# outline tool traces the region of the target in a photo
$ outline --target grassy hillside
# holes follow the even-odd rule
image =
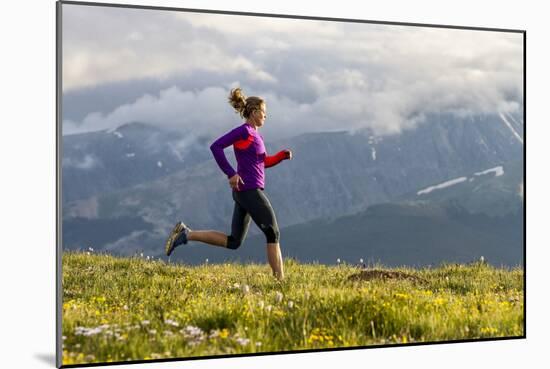
[[[430,269],[385,269],[379,266],[363,270],[351,265],[328,266],[285,261],[286,280],[281,283],[272,278],[268,266],[252,264],[227,264],[191,266],[167,264],[163,261],[66,252],[63,258],[63,364],[140,360],[340,347],[512,336],[523,336],[523,271],[519,269],[497,269],[482,263],[463,265],[447,265]]]

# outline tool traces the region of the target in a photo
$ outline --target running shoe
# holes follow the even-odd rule
[[[182,222],[178,222],[174,227],[169,236],[166,242],[165,247],[166,256],[170,256],[174,249],[178,246],[182,244],[187,244],[188,240],[187,241],[187,236],[189,232],[189,228]]]

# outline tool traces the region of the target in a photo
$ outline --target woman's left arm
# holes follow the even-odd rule
[[[264,164],[265,168],[268,168],[274,166],[278,164],[283,160],[290,159],[292,159],[292,152],[289,150],[284,150],[280,151],[274,155],[270,156],[266,155],[264,159]]]

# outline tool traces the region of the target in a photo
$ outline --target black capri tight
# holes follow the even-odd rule
[[[267,197],[261,189],[254,189],[243,191],[233,191],[232,193],[235,204],[232,221],[231,235],[228,237],[227,246],[230,249],[237,249],[242,243],[248,231],[251,219],[252,219],[265,235],[267,243],[278,243],[280,235],[274,211]]]

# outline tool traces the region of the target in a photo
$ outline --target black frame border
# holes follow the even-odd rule
[[[62,333],[62,317],[63,313],[62,309],[63,299],[62,276],[62,256],[63,252],[62,241],[62,220],[61,216],[62,210],[62,176],[61,172],[62,148],[62,54],[62,2],[58,1],[56,4],[56,51],[56,89],[55,93],[56,99],[56,106],[55,110],[56,118],[56,198],[56,285],[55,289],[56,293],[56,317],[55,321],[56,327],[56,338],[55,336],[56,350],[55,357],[56,367],[62,367],[62,354],[63,350]]]

